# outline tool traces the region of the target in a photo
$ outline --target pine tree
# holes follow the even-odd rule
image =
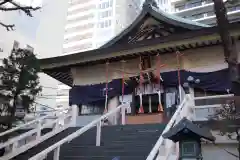
[[[1,118],[5,119],[6,123],[1,125],[7,126],[7,128],[11,128],[13,123],[18,117],[15,116],[17,109],[24,109],[24,111],[29,112],[34,102],[37,95],[41,92],[41,88],[39,82],[38,72],[40,72],[40,68],[38,60],[34,54],[30,50],[26,49],[13,49],[13,50],[9,57],[3,60],[3,70],[1,78],[2,83],[2,87],[0,88],[0,92],[7,98],[8,102],[2,110],[1,114],[2,114]]]

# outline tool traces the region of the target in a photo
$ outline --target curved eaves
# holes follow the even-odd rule
[[[186,29],[193,30],[209,27],[211,26],[199,23],[186,19],[173,15],[169,14],[156,8],[150,5],[144,5],[142,10],[140,14],[138,16],[133,22],[132,24],[125,29],[112,39],[102,46],[99,48],[106,48],[114,44],[127,34],[138,25],[144,19],[147,14],[151,15],[152,17],[159,21],[162,21],[175,26],[177,27],[181,27]]]

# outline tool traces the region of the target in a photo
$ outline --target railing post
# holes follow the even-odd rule
[[[77,123],[77,119],[79,111],[79,109],[77,105],[73,105],[71,106],[72,108],[72,114],[71,112],[72,116],[71,121],[72,119],[71,126],[74,127],[75,127]]]
[[[125,123],[126,119],[126,111],[125,113],[126,107],[124,105],[121,109],[121,115],[122,121],[122,125],[125,125],[126,121]]]
[[[59,160],[60,154],[60,146],[58,147],[54,150],[54,154],[53,157],[54,155],[53,160]]]
[[[97,124],[97,128],[96,139],[96,146],[100,146],[101,144],[101,121]]]
[[[18,145],[18,141],[17,141],[13,143],[12,146],[12,152],[15,152],[16,148],[17,150]]]
[[[187,107],[189,112],[188,117],[187,118],[191,120],[195,118],[195,101],[194,94],[190,94],[188,98],[189,104]]]
[[[35,139],[37,139],[41,137],[41,121],[40,119],[37,123],[37,138]]]
[[[161,159],[160,148],[157,154],[156,160],[161,160]]]

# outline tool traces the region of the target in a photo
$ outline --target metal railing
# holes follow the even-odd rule
[[[221,102],[234,96],[233,94],[229,94],[227,95],[217,95],[213,96],[197,97],[191,97],[190,95],[186,95],[184,99],[177,109],[164,130],[153,148],[148,156],[146,160],[157,160],[159,159],[164,160],[168,160],[171,156],[175,156],[174,159],[176,159],[178,155],[178,152],[179,148],[178,143],[175,143],[170,140],[166,139],[163,138],[162,135],[167,132],[170,128],[176,124],[184,117],[185,117],[191,120],[200,120],[197,118],[198,114],[195,110],[201,109],[205,109],[210,110],[221,107]],[[201,104],[197,106],[194,104],[199,100],[207,100],[206,105]],[[209,111],[203,114],[206,117],[214,113],[213,111]],[[202,118],[201,120],[207,120],[206,118]]]
[[[194,99],[195,104],[193,110],[194,108],[194,120],[197,121],[205,121],[209,120],[210,116],[214,115],[218,109],[223,105],[221,104],[227,103],[225,102],[235,96],[232,94],[228,94],[224,95],[216,95],[212,96],[196,97]]]
[[[123,104],[105,114],[99,118],[98,118],[87,125],[68,136],[51,146],[47,148],[41,152],[30,158],[29,160],[38,160],[42,158],[47,156],[50,152],[54,151],[53,158],[55,160],[59,160],[60,152],[60,147],[65,143],[67,143],[78,137],[83,134],[83,133],[96,126],[97,127],[96,136],[96,146],[100,146],[101,138],[101,127],[103,122],[101,122],[113,114],[119,114],[117,113],[121,112],[121,121],[122,125],[125,125],[125,113],[128,106],[129,108],[129,105],[127,104]]]
[[[0,156],[0,160],[8,160],[24,152],[40,143],[53,136],[71,126],[74,113],[73,114],[74,110],[71,108],[66,109],[68,110],[63,111],[59,111],[59,110],[54,112],[55,116],[56,115],[54,120],[53,118],[53,114],[44,116],[36,119],[25,124],[16,127],[1,133],[0,132],[0,137],[5,139],[7,137],[7,141],[0,142],[0,149],[5,149],[5,153],[1,158]],[[12,136],[17,132],[22,130],[26,131],[21,134],[16,136]],[[43,134],[43,130],[47,128],[51,130],[45,134]]]
[[[165,133],[176,124],[184,117],[191,119],[191,115],[192,110],[191,110],[193,103],[193,99],[190,95],[186,95],[182,102],[178,107],[176,111],[170,120],[166,127],[163,131],[155,145],[148,156],[146,160],[153,160],[157,159],[166,160],[175,152],[175,155],[178,155],[178,145],[176,142],[176,144],[170,140],[166,139],[164,139],[162,135]]]

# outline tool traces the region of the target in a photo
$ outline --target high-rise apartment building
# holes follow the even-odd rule
[[[132,23],[139,13],[140,13],[142,4],[145,0],[69,0],[67,12],[67,16],[66,21],[62,54],[70,54],[80,52],[97,48],[101,46],[115,36],[125,28]],[[68,95],[69,87],[66,86],[60,83],[58,86],[57,95],[57,106],[61,107],[62,106],[68,105]]]
[[[65,28],[64,42],[63,47],[63,54],[69,54],[86,50],[90,50],[99,47],[105,43],[113,37],[124,28],[132,22],[140,11],[141,0],[69,0],[69,3],[67,15],[67,20]]]
[[[172,12],[171,13],[179,16],[185,18],[190,19],[197,22],[211,25],[215,25],[216,23],[216,17],[214,11],[214,5],[212,0],[167,0],[170,5],[168,12]],[[240,2],[238,3],[231,4],[227,2],[226,5],[228,18],[230,22],[237,21],[239,21],[240,19]],[[166,0],[162,0],[164,1]]]

